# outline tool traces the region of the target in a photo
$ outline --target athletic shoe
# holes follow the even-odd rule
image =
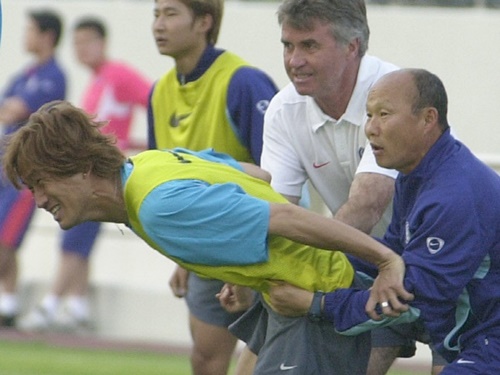
[[[61,314],[57,317],[53,323],[54,329],[60,332],[80,334],[87,333],[91,332],[93,329],[93,325],[88,317],[81,318],[76,316],[72,314],[66,309],[64,309]]]
[[[18,326],[19,330],[30,332],[39,332],[46,331],[52,328],[53,324],[53,319],[48,313],[46,309],[41,306],[37,306],[37,307],[24,317],[20,319]]]

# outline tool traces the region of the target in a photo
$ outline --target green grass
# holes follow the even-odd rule
[[[181,356],[139,352],[94,349],[66,348],[52,346],[39,342],[18,342],[0,341],[0,375],[7,375],[133,375],[190,375],[190,367],[187,357]]]
[[[0,375],[160,375],[190,375],[189,357],[180,355],[172,355],[124,350],[126,351],[94,349],[70,348],[52,345],[41,342],[19,342],[0,339]],[[390,371],[388,375],[424,375],[423,373]]]

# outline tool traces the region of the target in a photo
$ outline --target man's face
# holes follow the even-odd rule
[[[382,77],[370,90],[367,101],[367,114],[368,118],[365,129],[366,135],[372,147],[378,165],[385,168],[394,169],[406,174],[412,171],[420,162],[427,150],[425,139],[425,119],[424,112],[413,114],[412,107],[417,91],[410,74],[406,72],[394,72]]]
[[[315,21],[311,30],[301,30],[293,28],[285,21],[282,25],[281,39],[284,49],[284,63],[287,74],[298,92],[302,95],[308,95],[316,99],[331,94],[331,90],[337,87],[347,65],[351,63],[353,56],[352,52],[347,46],[337,42],[333,36],[330,25]]]
[[[191,10],[179,0],[155,0],[154,13],[154,19],[152,27],[153,33],[158,50],[163,55],[167,55],[176,58],[181,58],[184,54],[189,54],[191,50],[206,40],[205,32],[200,32]]]
[[[89,67],[94,68],[101,64],[105,57],[105,42],[96,31],[90,28],[83,28],[74,31],[73,37],[74,51],[79,62]]]
[[[91,200],[92,192],[88,176],[79,172],[73,176],[64,178],[53,178],[41,176],[34,177],[33,182],[29,187],[32,192],[38,207],[46,210],[51,213],[62,229],[68,229],[83,222],[88,217],[88,213],[92,208]]]
[[[36,22],[30,18],[27,22],[25,30],[24,39],[26,52],[35,53],[40,50],[40,45],[42,38],[42,33],[38,26]]]

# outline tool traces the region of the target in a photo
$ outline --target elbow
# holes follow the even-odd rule
[[[290,203],[270,203],[269,234],[283,235],[289,227],[290,219],[293,217],[296,206]]]

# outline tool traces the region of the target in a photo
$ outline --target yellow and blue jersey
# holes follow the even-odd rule
[[[262,292],[266,300],[269,280],[282,280],[312,291],[320,290],[329,291],[352,285],[353,269],[345,255],[340,252],[317,249],[291,241],[283,237],[268,234],[269,220],[269,202],[289,204],[283,197],[272,189],[267,182],[254,178],[235,168],[234,160],[222,159],[210,152],[196,153],[178,150],[147,151],[132,158],[130,163],[125,166],[123,179],[125,199],[131,228],[151,246],[183,267],[202,276],[249,287]]]
[[[237,160],[259,163],[262,150],[262,131],[264,114],[270,100],[277,91],[276,86],[268,76],[260,70],[252,67],[244,60],[232,53],[208,46],[194,71],[189,75],[181,76],[175,68],[168,72],[156,82],[150,96],[148,115],[148,144],[150,149],[184,147],[197,151],[210,148],[229,154]]]

